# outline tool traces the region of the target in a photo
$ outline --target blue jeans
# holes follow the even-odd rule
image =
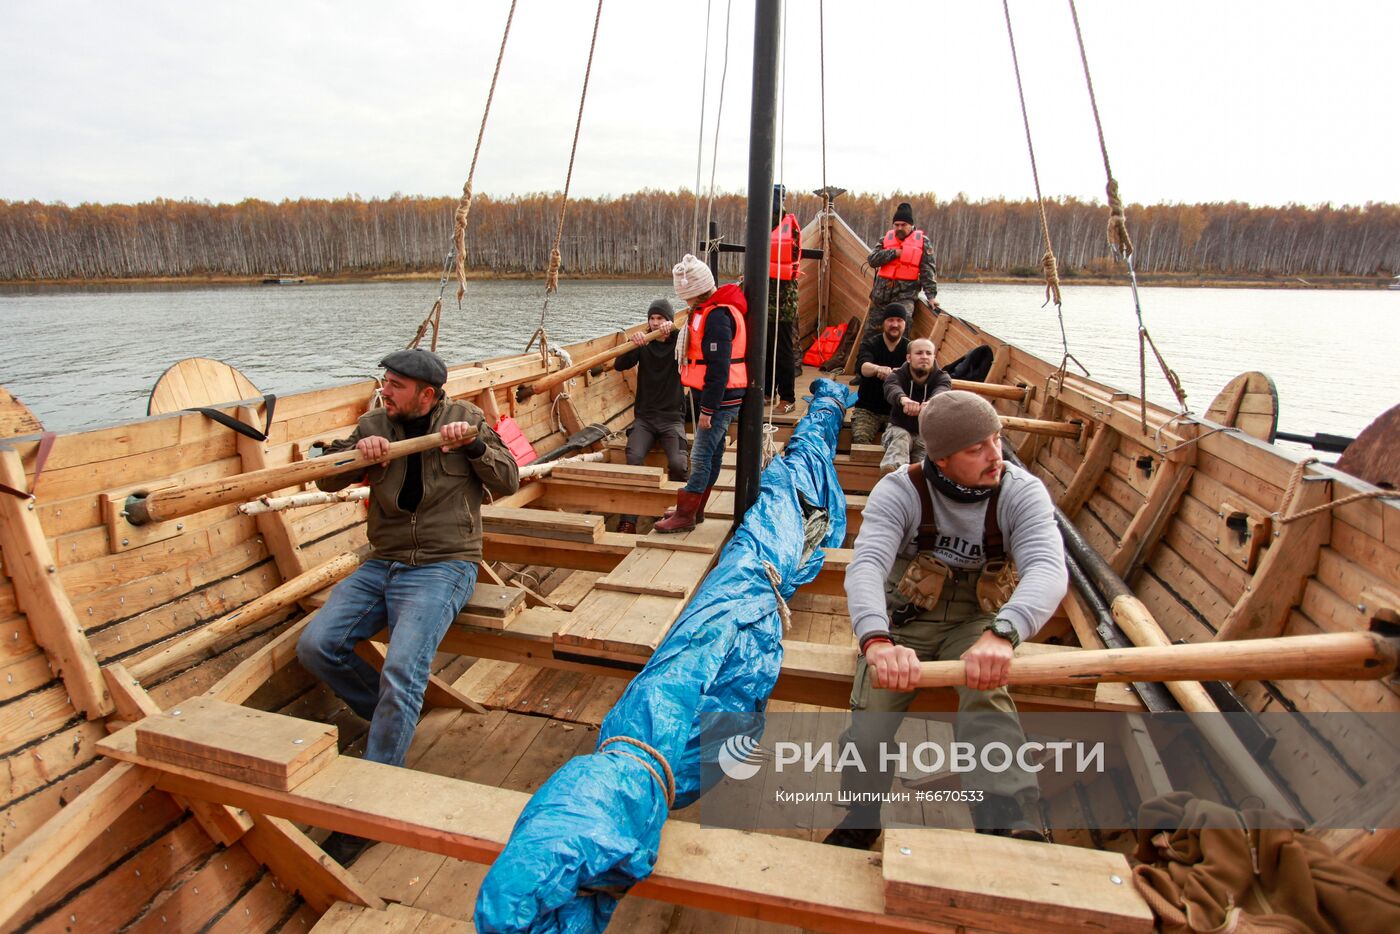
[[[700,429],[697,425],[690,457],[690,472],[688,481],[683,489],[690,493],[701,493],[715,484],[721,472],[727,430],[739,411],[739,405],[719,409],[711,417],[711,429]]]
[[[301,664],[334,691],[358,716],[371,722],[364,759],[402,766],[414,733],[429,678],[432,659],[447,629],[472,594],[477,576],[477,564],[456,559],[419,567],[376,559],[368,561],[333,589],[329,598],[301,635],[296,650]],[[354,653],[356,644],[388,626],[390,639],[382,674]]]

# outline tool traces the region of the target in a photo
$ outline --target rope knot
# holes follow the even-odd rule
[[[1107,184],[1107,195],[1110,214],[1107,224],[1107,237],[1110,247],[1125,258],[1132,255],[1134,248],[1127,228],[1125,214],[1116,179],[1110,177]]]
[[[465,256],[466,250],[465,237],[473,196],[471,178],[464,184],[462,196],[454,212],[454,229],[453,238],[455,257],[455,265],[458,281],[457,299],[459,306],[465,294],[466,274],[466,265]]]
[[[784,633],[788,632],[792,624],[791,612],[780,591],[781,576],[775,566],[768,561],[764,561],[763,566],[765,573],[774,593],[777,605],[777,611],[782,621]]]
[[[546,295],[553,294],[558,290],[558,283],[561,264],[561,254],[559,249],[556,247],[551,250],[548,269],[546,276]]]
[[[1056,258],[1052,250],[1047,249],[1042,258],[1042,263],[1046,286],[1046,300],[1042,307],[1052,301],[1057,307],[1061,305],[1060,285]]]

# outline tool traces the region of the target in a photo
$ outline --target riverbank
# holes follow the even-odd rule
[[[404,271],[331,275],[280,274],[281,281],[270,281],[271,275],[248,276],[208,275],[162,277],[19,279],[0,281],[0,287],[70,288],[74,287],[147,286],[263,285],[289,287],[304,285],[383,281],[438,281],[438,272]],[[1180,274],[1139,274],[1138,281],[1142,286],[1193,288],[1262,288],[1273,289],[1386,290],[1393,280],[1388,276],[1277,276],[1263,277]],[[941,275],[939,281],[948,284],[1035,284],[1040,279],[988,271]],[[479,270],[468,270],[467,279],[475,281],[515,281],[544,280],[537,272]],[[1061,285],[1121,286],[1127,283],[1126,275],[1112,276],[1067,275],[1061,278]],[[659,273],[566,275],[562,278],[595,281],[625,281],[664,280],[668,277]]]

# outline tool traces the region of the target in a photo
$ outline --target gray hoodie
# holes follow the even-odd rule
[[[1026,471],[1007,463],[996,515],[1009,555],[1015,562],[1021,579],[1012,596],[997,615],[1013,623],[1022,640],[1029,640],[1053,614],[1067,591],[1068,580],[1063,543],[1055,521],[1052,501],[1042,482]],[[857,640],[889,629],[885,597],[885,581],[898,557],[912,558],[916,554],[914,543],[921,512],[919,495],[904,466],[877,482],[862,513],[862,522],[845,580],[848,607]],[[962,504],[945,497],[930,485],[939,543],[933,554],[951,567],[976,570],[986,562],[981,551],[987,500]]]

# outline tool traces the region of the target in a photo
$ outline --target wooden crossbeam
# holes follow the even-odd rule
[[[1124,854],[940,829],[890,828],[884,834],[882,867],[886,911],[978,930],[1042,934],[1050,918],[1057,929],[1150,933],[1156,924],[1150,907],[1130,882],[1130,870]]]
[[[796,839],[699,826],[675,820],[665,826],[653,873],[631,890],[635,895],[747,917],[827,931],[947,931],[947,924],[885,913],[886,880],[869,853]],[[528,798],[527,794],[340,756],[291,794],[178,766],[151,763],[162,789],[246,807],[255,811],[479,863],[491,863],[498,856]],[[136,750],[130,730],[123,730],[100,743],[102,753],[130,762],[148,763]],[[1059,847],[1041,843],[1016,862],[1018,873],[1038,873],[1044,860],[1060,860]],[[1080,893],[1082,911],[1094,911],[1087,893]],[[393,786],[397,793],[387,796],[382,789]]]
[[[24,611],[35,640],[47,654],[52,668],[62,680],[74,707],[90,719],[98,719],[112,712],[114,705],[100,673],[96,655],[58,578],[56,564],[32,501],[0,493],[0,550],[3,554],[4,573],[10,575],[20,609]],[[0,482],[16,489],[28,489],[28,482],[19,455],[12,449],[0,449]]]

